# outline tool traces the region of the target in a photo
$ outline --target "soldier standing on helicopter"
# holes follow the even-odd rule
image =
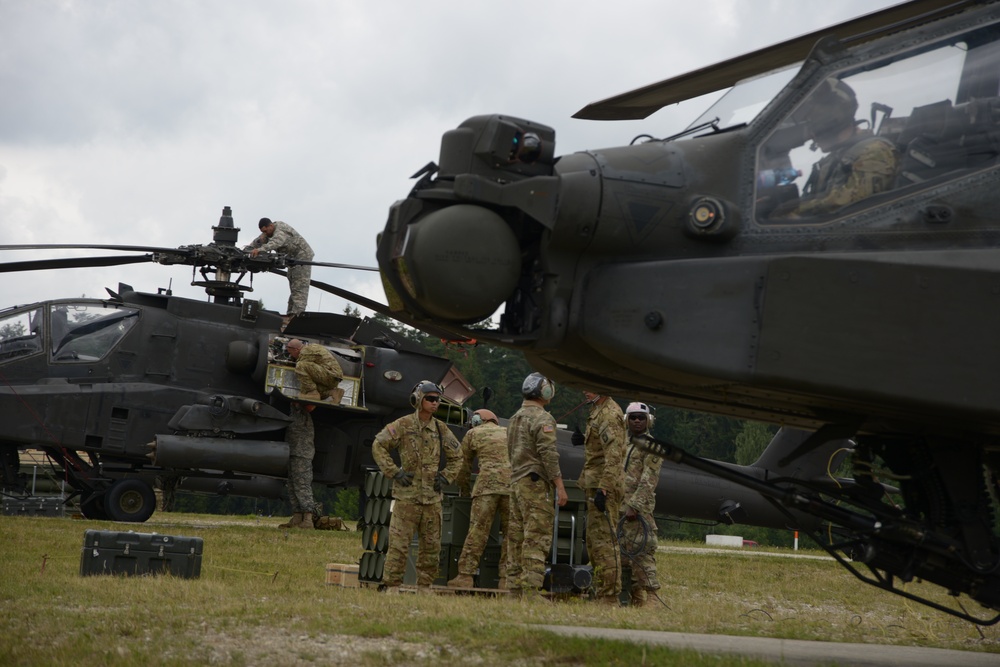
[[[259,222],[260,235],[243,250],[255,258],[261,252],[273,251],[293,259],[309,261],[315,257],[313,251],[307,242],[293,227],[282,221],[272,221],[268,218],[261,218]],[[300,264],[287,268],[287,275],[290,288],[290,292],[285,319],[285,325],[293,317],[305,311],[307,303],[311,277],[311,265]]]

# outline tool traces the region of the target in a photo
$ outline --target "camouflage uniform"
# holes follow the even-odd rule
[[[615,532],[618,521],[624,483],[625,424],[622,410],[614,400],[609,397],[594,405],[588,419],[585,440],[585,458],[579,485],[585,489],[587,500],[587,519],[586,538],[588,554],[594,570],[594,588],[597,598],[607,598],[618,595],[621,590],[621,566],[619,550],[615,540]],[[592,501],[599,488],[606,491],[606,516],[597,509]]]
[[[515,593],[542,588],[546,566],[550,554],[555,513],[554,479],[561,477],[556,439],[556,426],[554,418],[541,406],[526,400],[509,421],[507,432],[507,444],[511,465],[512,495],[510,507],[508,560],[507,567],[508,588]]]
[[[243,250],[258,248],[263,252],[272,251],[294,259],[305,260],[312,260],[314,256],[313,250],[302,236],[288,224],[281,221],[274,221],[275,229],[274,234],[269,238],[265,234],[261,234]],[[305,311],[307,302],[311,276],[311,265],[297,265],[287,268],[287,276],[290,287],[290,293],[287,309],[287,315],[298,315]]]
[[[416,412],[391,422],[377,434],[372,449],[373,457],[384,475],[392,479],[400,469],[413,474],[412,485],[407,487],[394,482],[392,493],[395,500],[389,528],[389,541],[382,582],[389,587],[399,586],[402,582],[409,545],[415,531],[420,536],[416,567],[419,586],[430,586],[437,577],[439,566],[442,513],[442,492],[434,490],[433,485],[439,469],[440,456],[443,449],[447,464],[442,473],[449,482],[455,479],[461,465],[460,444],[447,426],[435,417],[423,423]],[[401,465],[397,466],[390,453],[398,448]]]
[[[662,463],[662,458],[641,449],[630,442],[625,459],[624,468],[625,475],[624,504],[633,509],[646,524],[647,530],[645,547],[631,558],[632,570],[631,594],[633,602],[640,604],[645,601],[648,591],[654,591],[661,588],[656,575],[657,528],[653,515],[655,504],[655,490],[659,480]],[[628,549],[629,545],[638,545],[643,538],[641,521],[636,520],[625,520],[623,528],[623,550]]]
[[[480,468],[472,494],[472,502],[469,528],[458,563],[459,574],[472,575],[477,568],[492,527],[494,516],[499,512],[502,537],[499,570],[500,578],[506,577],[506,567],[511,468],[507,445],[507,430],[489,421],[467,432],[462,442],[463,464],[457,482],[462,489],[468,486],[473,459],[478,458]]]
[[[853,137],[833,148],[830,153],[817,162],[804,188],[804,196],[796,211],[799,216],[827,213],[890,189],[893,185],[899,160],[899,153],[890,141],[872,135],[868,130],[859,130]]]
[[[322,345],[309,343],[303,346],[296,361],[295,370],[299,385],[300,393],[318,392],[323,399],[328,398],[333,390],[339,386],[339,382],[343,379],[343,372],[339,363],[332,353]]]
[[[289,446],[289,458],[287,484],[289,500],[293,513],[312,513],[317,516],[322,513],[321,506],[314,500],[312,487],[313,471],[313,459],[315,454],[313,421],[310,413],[297,403],[292,403],[292,421],[286,429],[285,439]]]

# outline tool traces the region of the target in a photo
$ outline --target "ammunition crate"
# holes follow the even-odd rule
[[[203,548],[202,538],[101,530],[86,530],[81,555],[80,576],[107,574],[135,575],[158,574],[168,574],[185,578],[196,578],[200,576]]]

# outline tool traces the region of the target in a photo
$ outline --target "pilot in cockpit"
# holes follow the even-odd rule
[[[813,150],[821,150],[825,155],[813,164],[811,172],[803,188],[801,197],[778,206],[771,214],[772,218],[797,218],[826,214],[892,188],[899,161],[899,154],[892,142],[875,135],[855,120],[858,103],[854,90],[844,82],[834,78],[827,78],[811,95],[796,114],[800,118],[804,119],[807,138],[813,141]]]

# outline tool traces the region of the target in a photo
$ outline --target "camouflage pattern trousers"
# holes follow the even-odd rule
[[[314,499],[312,490],[314,447],[314,429],[311,414],[293,405],[291,417],[292,421],[286,430],[285,440],[289,445],[289,458],[287,484],[288,497],[293,513],[302,512],[309,512],[319,515],[323,513]]]
[[[540,478],[533,480],[531,475],[512,482],[510,508],[507,568],[507,584],[510,591],[542,589],[545,570],[550,555],[555,514],[554,505],[554,486]]]
[[[324,399],[329,397],[331,392],[327,389],[321,392],[319,386],[335,388],[339,385],[340,377],[322,365],[308,361],[297,361],[295,371],[301,393],[318,392]]]
[[[472,498],[470,517],[470,525],[458,563],[458,573],[472,575],[477,569],[492,528],[495,515],[499,513],[501,537],[501,550],[499,568],[499,577],[506,577],[507,542],[510,502],[510,496],[505,494],[483,494]]]
[[[287,315],[298,315],[306,310],[311,277],[311,265],[297,265],[287,268],[287,277],[290,289],[290,294],[288,302],[287,311]]]
[[[613,491],[607,495],[606,502],[607,515],[598,511],[592,500],[598,489],[586,489],[587,499],[587,510],[586,539],[587,549],[594,573],[594,589],[596,597],[617,596],[621,591],[621,559],[616,537],[616,532],[621,502],[620,495]]]
[[[406,561],[414,531],[419,535],[416,568],[418,586],[431,586],[438,575],[441,548],[442,508],[441,502],[422,504],[398,500],[394,502],[389,528],[389,539],[382,581],[385,585],[392,587],[401,585],[404,577]]]
[[[657,527],[653,515],[643,514],[634,519],[625,521],[622,528],[621,547],[626,562],[631,564],[632,573],[631,592],[642,590],[649,591],[660,589],[660,585],[657,578],[655,556],[658,544],[657,539]]]

